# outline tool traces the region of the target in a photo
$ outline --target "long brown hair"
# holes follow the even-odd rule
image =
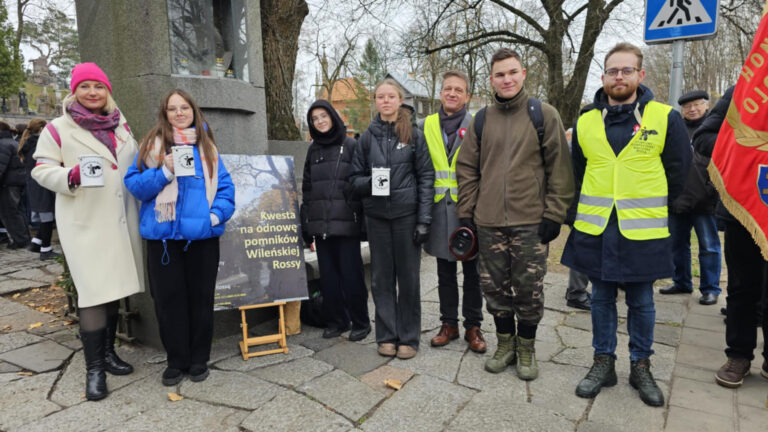
[[[203,162],[207,165],[209,173],[213,173],[213,164],[217,162],[216,158],[217,148],[211,129],[208,126],[202,113],[195,101],[188,93],[180,89],[174,89],[167,94],[164,98],[158,114],[158,120],[156,124],[142,139],[140,143],[137,164],[137,168],[142,172],[144,168],[144,162],[147,156],[154,146],[155,138],[161,139],[163,144],[163,155],[168,153],[174,144],[173,137],[173,128],[167,117],[167,110],[170,97],[174,95],[179,95],[189,104],[193,111],[194,117],[192,125],[196,128],[197,138],[197,145],[204,158]]]
[[[397,115],[395,123],[395,132],[397,135],[400,142],[404,144],[409,144],[412,138],[411,110],[400,106],[397,111]],[[404,92],[401,86],[392,78],[386,78],[377,84],[374,90],[374,98],[379,88],[383,85],[388,85],[393,87],[398,94],[402,102],[404,96]]]
[[[19,143],[18,151],[17,152],[22,162],[24,162],[25,159],[22,151],[30,135],[39,135],[47,123],[45,119],[39,118],[33,118],[29,123],[24,131],[21,136]]]

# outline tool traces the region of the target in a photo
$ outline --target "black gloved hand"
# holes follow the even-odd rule
[[[314,239],[312,235],[305,231],[302,231],[302,238],[304,242],[304,245],[307,249],[313,243]]]
[[[469,229],[473,232],[473,234],[477,235],[477,231],[476,226],[472,218],[462,218],[458,221],[460,221],[460,225]]]
[[[413,240],[416,245],[420,245],[427,241],[429,234],[429,225],[420,223],[416,225],[413,234]]]
[[[558,237],[561,229],[561,224],[546,218],[542,218],[542,220],[539,226],[538,233],[541,239],[541,244],[547,244]]]

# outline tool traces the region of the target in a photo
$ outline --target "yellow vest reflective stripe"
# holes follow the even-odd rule
[[[640,127],[625,148],[616,156],[607,139],[601,111],[594,109],[582,115],[577,122],[578,141],[587,162],[579,200],[574,228],[587,234],[600,235],[605,229],[614,206],[616,207],[619,229],[623,236],[632,240],[648,240],[668,237],[668,191],[665,170],[660,157],[665,145],[668,115],[673,107],[652,101],[645,106]]]
[[[445,196],[449,191],[453,202],[458,202],[458,185],[455,171],[457,158],[460,148],[455,151],[453,159],[449,165],[439,121],[439,115],[436,113],[426,117],[424,125],[424,132],[426,140],[435,172],[434,190],[434,203],[441,201]]]

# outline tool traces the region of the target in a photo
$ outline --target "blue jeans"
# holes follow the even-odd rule
[[[685,290],[693,292],[691,268],[691,260],[690,239],[691,229],[695,230],[699,243],[700,285],[701,294],[711,293],[720,294],[721,290],[719,283],[721,272],[721,246],[718,234],[716,220],[713,215],[684,213],[682,214],[670,214],[669,219],[673,245],[672,253],[675,270],[673,278],[675,285]]]
[[[629,337],[630,360],[634,361],[650,357],[653,353],[651,347],[654,339],[655,309],[653,299],[653,281],[645,282],[634,282],[622,283],[589,278],[593,285],[592,290],[592,307],[591,311],[593,334],[593,346],[595,354],[608,354],[616,359],[615,351],[617,343],[617,330],[618,320],[616,304],[617,290],[621,287],[626,293],[626,303],[628,307],[627,326]]]

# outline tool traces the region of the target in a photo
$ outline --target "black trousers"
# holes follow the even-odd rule
[[[168,240],[164,243],[158,240],[147,240],[148,275],[162,342],[167,352],[168,367],[186,370],[192,365],[205,365],[209,359],[213,333],[213,304],[219,257],[219,237],[189,242],[185,240]]]
[[[2,186],[0,189],[0,219],[5,227],[12,242],[19,245],[24,246],[28,244],[30,240],[28,227],[24,213],[24,207],[21,201],[22,197],[23,187],[19,186]]]
[[[421,329],[420,280],[420,269],[421,247],[413,243],[413,234],[416,223],[416,214],[393,219],[384,219],[373,217],[366,217],[371,255],[371,271],[372,285],[371,290],[375,305],[375,333],[377,343],[393,343],[418,348]]]
[[[458,314],[459,296],[457,274],[458,262],[437,258],[438,290],[440,305],[441,321],[455,326],[458,325]],[[480,326],[482,319],[482,294],[479,287],[479,278],[477,270],[477,259],[462,262],[464,280],[462,289],[463,293],[462,304],[462,314],[464,318],[464,327],[468,329],[475,326]]]
[[[750,360],[754,359],[754,350],[757,344],[757,331],[756,324],[762,325],[764,339],[768,341],[768,301],[761,301],[763,297],[768,297],[768,263],[763,259],[759,248],[754,242],[750,234],[741,224],[733,222],[727,222],[725,232],[725,257],[728,271],[726,333],[726,341],[727,347],[725,352],[728,357],[742,358]],[[768,362],[768,349],[763,345],[763,356]],[[755,323],[762,308],[762,323]]]
[[[362,329],[370,326],[367,304],[368,291],[365,282],[364,269],[360,249],[360,239],[356,237],[330,237],[325,239],[316,238],[317,255],[320,273],[321,290],[323,297],[323,314],[327,325],[332,328],[346,328],[351,320],[353,329]]]

